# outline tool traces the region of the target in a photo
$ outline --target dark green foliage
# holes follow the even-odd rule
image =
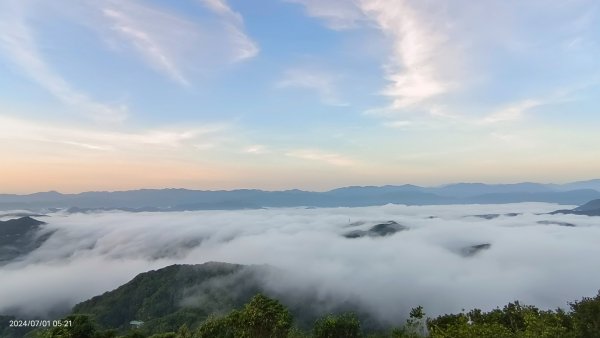
[[[389,331],[374,331],[364,327],[354,312],[347,312],[340,315],[327,315],[315,321],[311,331],[306,332],[291,326],[294,322],[289,310],[278,301],[260,294],[255,295],[244,305],[223,315],[187,312],[181,309],[156,319],[151,318],[137,329],[121,329],[119,338],[264,338],[335,338],[339,337],[350,338],[362,337],[373,338],[583,338],[600,338],[600,292],[593,298],[586,297],[570,304],[570,311],[560,310],[541,310],[535,307],[514,302],[487,312],[477,309],[455,314],[448,314],[428,319],[422,307],[413,308],[403,326]],[[62,322],[70,321],[72,325],[36,330],[20,335],[5,326],[0,328],[0,338],[19,338],[25,336],[29,338],[117,338],[116,330],[104,330],[95,323],[93,315],[75,314],[64,318]],[[176,321],[182,323],[177,327],[171,328]],[[198,323],[195,327],[186,323]],[[11,317],[0,317],[8,321]]]
[[[243,336],[248,337],[286,337],[292,323],[292,317],[288,310],[280,303],[276,300],[271,299],[259,293],[249,303],[245,305],[239,316],[239,326],[244,333]]]
[[[192,333],[189,329],[187,325],[186,326],[185,324],[181,326],[177,332],[176,336],[179,338],[192,338]]]
[[[113,328],[122,333],[130,328],[129,321],[138,320],[145,322],[140,329],[146,335],[161,332],[175,332],[184,324],[193,331],[213,313],[226,313],[244,304],[255,294],[260,291],[251,277],[251,272],[240,265],[220,263],[207,263],[200,265],[175,265],[141,274],[117,289],[76,305],[73,312],[78,313],[92,314],[102,328]]]
[[[360,322],[354,313],[346,313],[337,316],[335,315],[328,315],[317,320],[314,325],[313,332],[315,338],[335,338],[340,337],[353,338],[361,336]]]
[[[90,338],[107,337],[104,335],[101,336],[97,329],[96,323],[94,322],[93,318],[87,315],[82,315],[71,315],[64,318],[61,322],[65,323],[59,327],[56,327],[38,332],[37,336],[41,338]]]
[[[97,331],[95,337],[98,338],[113,338],[117,337],[117,333],[116,330],[105,330],[101,331]]]
[[[0,337],[5,338],[19,338],[24,337],[27,333],[31,331],[32,329],[28,327],[10,327],[10,321],[18,318],[11,316],[4,316],[0,315]]]
[[[312,337],[310,333],[302,330],[297,327],[292,327],[288,333],[288,334],[287,338],[310,338]]]
[[[600,290],[594,298],[585,297],[580,301],[576,301],[570,304],[572,311],[573,325],[580,338],[595,338],[600,337]]]
[[[231,338],[235,337],[236,327],[235,323],[238,315],[236,310],[229,314],[231,315],[222,318],[212,317],[208,318],[198,329],[195,336],[197,338],[209,338],[214,337]]]
[[[121,338],[144,338],[147,336],[140,331],[136,329],[130,331],[124,336]]]
[[[168,333],[163,333],[155,334],[149,337],[150,338],[177,338],[177,334],[173,332],[166,332]]]
[[[140,329],[147,334],[151,334],[159,332],[175,332],[183,325],[193,328],[197,327],[207,316],[207,312],[205,309],[187,308],[181,308],[175,312],[158,318],[151,319],[146,321]]]
[[[577,336],[572,329],[571,321],[561,315],[561,311],[563,315],[565,313],[558,309],[557,312],[549,311],[540,311],[537,313],[530,312],[525,314],[525,322],[526,328],[521,337],[532,338],[573,338]]]
[[[471,310],[467,313],[443,315],[427,321],[431,338],[451,337],[455,338],[486,337],[494,338],[498,337],[517,338],[596,338],[600,337],[600,293],[594,298],[584,298],[571,304],[571,313],[560,309],[553,311],[542,311],[533,306],[523,306],[518,302],[510,303],[501,309],[496,309],[489,312],[484,312],[478,309]]]
[[[276,338],[283,338],[288,337],[292,322],[292,317],[288,310],[276,300],[271,299],[259,293],[247,304],[240,310],[232,311],[228,316],[221,318],[211,318],[201,325],[196,333],[196,337],[244,337],[251,338],[255,337]]]

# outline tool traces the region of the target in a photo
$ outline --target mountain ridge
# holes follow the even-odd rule
[[[349,207],[372,206],[390,204],[423,205],[458,204],[485,204],[531,202],[543,202],[574,205],[580,205],[591,200],[600,199],[600,190],[592,189],[598,180],[592,180],[586,189],[585,182],[573,182],[578,189],[565,189],[566,185],[553,185],[527,182],[511,184],[459,183],[433,187],[424,187],[413,185],[357,186],[342,187],[323,192],[296,190],[269,191],[256,189],[217,190],[196,190],[176,188],[158,189],[146,189],[119,191],[93,191],[74,194],[64,194],[54,191],[23,195],[11,194],[0,194],[0,210],[49,210],[74,208],[70,211],[85,212],[97,210],[152,211],[221,210],[236,209],[254,209],[276,207]]]
[[[40,233],[41,226],[47,223],[35,219],[29,216],[25,216],[4,221],[0,221],[0,266],[25,255],[39,247],[51,236],[52,232],[44,232]]]
[[[600,216],[600,199],[596,199],[588,202],[580,206],[573,209],[565,210],[558,210],[553,212],[552,214],[571,214],[575,215],[596,216]]]
[[[222,315],[248,302],[254,295],[261,293],[278,299],[294,313],[299,325],[308,327],[319,317],[331,312],[355,311],[364,319],[367,326],[377,327],[381,324],[370,315],[363,311],[358,303],[348,301],[334,304],[324,303],[323,296],[314,290],[304,291],[303,298],[265,286],[264,277],[276,278],[285,275],[284,271],[268,265],[244,265],[212,261],[199,264],[176,264],[138,274],[128,282],[115,289],[81,302],[73,307],[72,314],[83,314],[92,315],[103,328],[112,328],[123,331],[130,327],[130,321],[144,321],[142,328],[149,332],[174,331],[185,323],[191,329],[213,315]]]

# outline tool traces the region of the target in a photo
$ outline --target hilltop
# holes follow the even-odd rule
[[[0,265],[23,256],[39,247],[45,241],[51,236],[52,232],[46,232],[40,233],[41,226],[46,223],[28,216],[19,218],[5,221],[0,221]]]
[[[558,210],[552,213],[554,214],[570,214],[579,215],[596,216],[600,216],[600,199],[596,199],[582,205],[576,208],[569,210]]]

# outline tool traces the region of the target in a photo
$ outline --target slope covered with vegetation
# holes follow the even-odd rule
[[[421,307],[413,309],[407,321],[399,320],[395,327],[384,327],[373,325],[365,314],[340,307],[332,309],[331,313],[322,313],[307,305],[315,301],[309,297],[295,304],[284,294],[264,293],[256,274],[268,273],[267,267],[238,265],[221,263],[207,263],[200,265],[175,265],[141,274],[119,288],[78,304],[64,321],[70,324],[42,329],[12,328],[4,325],[11,317],[0,317],[0,338],[108,338],[112,337],[193,338],[218,337],[230,338],[253,337],[313,337],[318,338],[351,337],[386,337],[461,338],[465,337],[516,338],[589,338],[600,337],[600,295],[570,303],[567,310],[543,310],[516,302],[487,312],[480,309],[428,318]]]
[[[571,303],[569,311],[559,310],[543,311],[533,306],[525,306],[515,302],[488,312],[475,309],[465,313],[443,315],[436,318],[427,319],[421,307],[412,310],[409,318],[403,326],[386,331],[376,332],[369,332],[361,328],[361,321],[352,313],[325,316],[315,321],[313,327],[308,330],[301,330],[294,326],[294,320],[289,310],[278,301],[259,294],[242,307],[220,316],[216,315],[209,316],[196,327],[190,327],[184,324],[175,331],[148,333],[140,328],[133,328],[119,336],[116,330],[103,330],[95,323],[92,315],[71,315],[65,319],[72,322],[71,326],[40,330],[28,334],[29,337],[44,338],[108,338],[112,337],[135,338],[260,338],[266,337],[277,338],[336,338],[340,337],[349,338],[368,337],[377,338],[511,338],[600,338],[600,292],[595,298],[587,298]]]
[[[210,315],[226,313],[248,301],[252,296],[261,290],[256,281],[254,274],[262,268],[256,267],[212,262],[200,265],[174,265],[158,270],[140,274],[131,281],[114,290],[74,306],[73,313],[92,314],[98,324],[104,327],[122,330],[129,328],[131,321],[144,321],[144,330],[150,332],[174,330],[182,325],[195,326]]]

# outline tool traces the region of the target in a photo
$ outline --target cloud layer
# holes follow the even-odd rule
[[[389,205],[380,207],[321,209],[277,209],[242,211],[216,211],[134,214],[119,212],[67,215],[55,214],[47,219],[46,229],[57,231],[44,245],[23,259],[0,268],[0,313],[19,310],[31,314],[42,314],[57,306],[70,305],[119,286],[140,272],[176,263],[199,263],[217,261],[246,264],[270,264],[288,272],[287,278],[274,280],[264,277],[267,287],[293,294],[314,286],[323,298],[341,302],[350,299],[364,305],[365,309],[386,323],[398,322],[412,306],[423,305],[429,315],[477,307],[489,309],[516,299],[545,308],[565,307],[569,301],[594,294],[600,287],[600,276],[591,257],[597,257],[600,253],[597,243],[600,233],[599,220],[583,216],[538,214],[564,207],[550,204],[526,203],[505,205],[431,206],[413,206]],[[348,239],[341,236],[349,230],[366,229],[376,222],[394,220],[411,228],[388,237]],[[469,258],[460,254],[463,247],[491,243],[490,247]],[[504,216],[489,220],[469,215],[520,212],[514,217]],[[537,221],[556,221],[574,223],[577,227],[541,224]]]

